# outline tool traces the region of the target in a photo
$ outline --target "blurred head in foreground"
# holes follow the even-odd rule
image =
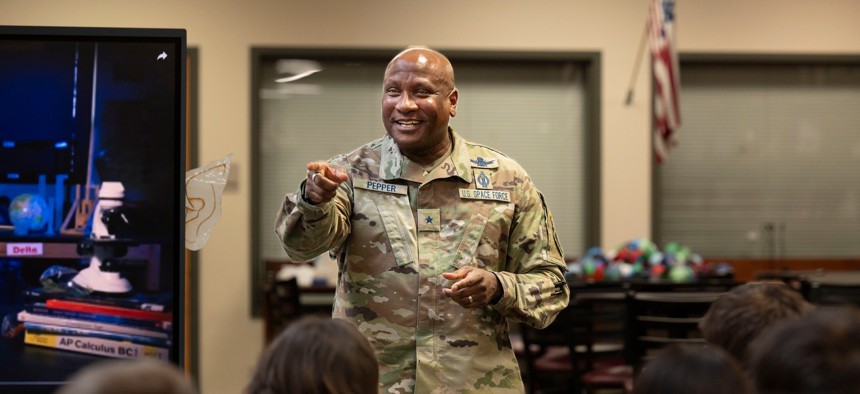
[[[260,358],[246,392],[250,394],[369,394],[378,392],[379,366],[373,349],[366,338],[348,321],[323,317],[310,316],[302,318],[291,324],[269,345]]]
[[[193,384],[187,379],[179,368],[166,362],[152,359],[111,359],[91,364],[72,375],[68,384],[60,389],[56,394],[196,394]]]

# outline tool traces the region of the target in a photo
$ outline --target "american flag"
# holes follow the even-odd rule
[[[674,0],[652,0],[649,29],[649,38],[652,57],[652,69],[655,85],[654,105],[656,125],[654,139],[654,149],[657,162],[661,163],[666,157],[670,148],[676,144],[677,134],[681,124],[679,101],[679,68],[677,54],[675,48],[675,39],[674,24],[675,26]]]

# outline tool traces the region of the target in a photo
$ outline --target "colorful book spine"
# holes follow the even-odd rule
[[[25,306],[25,310],[31,314],[35,314],[62,318],[91,321],[96,322],[129,326],[154,330],[169,330],[172,326],[171,321],[160,321],[141,319],[128,318],[103,314],[56,309],[52,309],[41,303],[29,304]]]
[[[121,341],[126,341],[134,343],[162,347],[170,347],[170,339],[148,337],[144,336],[104,331],[52,325],[30,322],[24,322],[24,329],[30,332],[62,335],[81,336],[99,338]]]
[[[125,325],[102,323],[94,321],[56,317],[47,315],[35,314],[24,311],[18,313],[18,320],[22,322],[38,323],[57,326],[112,332],[133,335],[138,335],[147,337],[168,339],[168,333],[162,330],[154,330]]]
[[[150,311],[87,303],[54,299],[50,299],[45,302],[47,308],[73,311],[104,314],[129,318],[163,321],[172,321],[172,313],[164,312]]]
[[[32,288],[24,291],[24,295],[31,302],[45,302],[50,299],[59,299],[71,301],[90,303],[142,310],[164,312],[168,310],[169,301],[166,296],[156,297],[134,297],[124,298],[110,297],[98,295],[80,295],[68,294],[60,292],[47,292],[39,288]]]
[[[164,360],[169,360],[169,350],[165,348],[100,338],[41,333],[25,331],[24,342],[31,345],[82,353],[115,358],[142,358],[146,357]]]

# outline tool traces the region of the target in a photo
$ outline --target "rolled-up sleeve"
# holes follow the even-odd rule
[[[305,185],[303,181],[297,192],[287,194],[276,217],[275,224],[275,230],[289,259],[299,261],[310,260],[332,249],[339,248],[348,237],[350,229],[350,194],[348,182],[342,183],[334,200],[315,206],[308,203],[303,197]]]

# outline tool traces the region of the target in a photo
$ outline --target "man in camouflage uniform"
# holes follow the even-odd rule
[[[415,393],[524,392],[519,368],[509,340],[508,318],[541,328],[547,326],[568,303],[569,290],[562,277],[565,266],[550,215],[542,197],[524,170],[513,160],[488,147],[466,141],[447,124],[455,114],[458,97],[452,65],[442,54],[428,49],[410,49],[397,54],[385,71],[382,113],[387,136],[327,162],[309,162],[307,178],[296,193],[288,195],[276,220],[276,230],[290,258],[304,261],[330,250],[338,258],[339,274],[333,317],[352,320],[375,347],[380,365],[380,393]]]

